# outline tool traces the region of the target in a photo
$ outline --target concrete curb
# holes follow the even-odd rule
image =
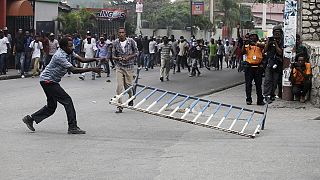
[[[241,85],[245,83],[245,81],[239,81],[241,82],[237,82],[233,84],[223,87],[216,89],[212,89],[208,91],[203,92],[193,95],[193,96],[197,97],[201,97],[217,93],[231,88]]]
[[[0,78],[0,80],[6,80],[17,79],[21,78],[21,75],[1,75]],[[24,78],[28,78],[33,76],[29,74],[24,76],[26,77]]]

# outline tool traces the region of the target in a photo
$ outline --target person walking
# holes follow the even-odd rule
[[[177,69],[176,73],[181,72],[180,69],[180,65],[184,70],[184,66],[186,66],[188,69],[189,74],[190,72],[190,68],[187,62],[187,55],[189,46],[187,42],[183,36],[180,36],[180,42],[178,46],[179,47],[179,51],[177,59]]]
[[[97,49],[96,45],[96,41],[95,39],[91,37],[91,33],[89,30],[87,33],[87,37],[83,42],[83,51],[85,54],[85,58],[93,58],[95,56]],[[91,69],[92,67],[96,67],[96,62],[91,62],[89,63],[84,63],[83,68],[88,68],[90,65]],[[80,77],[79,75],[79,79],[84,80],[85,80],[85,77],[86,73],[82,73]],[[95,80],[95,76],[96,76],[94,71],[92,71],[92,80]]]
[[[159,49],[161,56],[161,60],[160,77],[160,81],[163,82],[164,80],[165,77],[168,82],[169,80],[170,64],[171,58],[170,53],[174,54],[172,45],[170,44],[167,36],[164,36],[163,39],[163,43],[159,44]]]
[[[48,57],[46,63],[47,66],[50,62],[52,58],[52,57],[58,49],[59,48],[59,44],[58,40],[55,39],[55,37],[54,33],[50,33],[49,38],[49,50]]]
[[[73,52],[73,46],[72,39],[66,38],[62,38],[59,43],[60,47],[53,57],[50,63],[40,75],[40,84],[43,89],[45,94],[47,98],[47,105],[31,115],[26,115],[22,120],[27,126],[31,131],[36,131],[33,125],[34,121],[37,125],[38,124],[47,118],[54,114],[57,107],[57,102],[63,105],[65,109],[67,114],[68,126],[68,134],[85,134],[86,132],[78,127],[76,117],[76,112],[71,98],[60,85],[61,78],[66,74],[69,69],[73,73],[81,73],[91,71],[97,72],[101,72],[101,68],[77,68],[72,65],[68,60],[70,58],[69,55],[75,56],[78,60],[84,63],[94,61],[98,61],[98,59],[91,58],[87,59],[81,57]]]
[[[155,56],[157,49],[157,42],[156,42],[154,37],[151,37],[151,39],[149,43],[149,47],[150,59],[150,68],[153,69],[155,64],[155,60],[156,56]]]
[[[3,30],[0,29],[0,75],[5,75],[6,73],[6,59],[8,51],[10,48],[10,43],[7,37],[4,36],[4,34]]]
[[[149,46],[149,42],[150,42],[148,38],[148,36],[145,36],[142,42],[143,48],[143,56],[145,71],[149,71],[148,70],[150,67],[150,57]]]
[[[210,40],[209,49],[209,62],[208,67],[210,68],[213,64],[213,66],[216,70],[218,68],[216,64],[217,64],[216,62],[217,48],[217,44],[216,44],[214,39],[213,38]]]
[[[200,45],[201,41],[202,40],[193,40],[196,41],[190,49],[189,52],[189,56],[191,60],[192,66],[192,70],[190,75],[188,76],[191,77],[192,77],[196,75],[196,71],[197,72],[197,76],[200,76],[201,73],[200,72],[198,66],[200,63],[200,59],[202,58],[201,43]]]
[[[31,42],[29,48],[31,48],[32,56],[33,67],[32,74],[33,75],[32,77],[38,76],[40,73],[40,59],[43,48],[43,45],[38,34],[37,36],[36,34],[35,39],[35,40]]]
[[[21,78],[24,78],[24,66],[23,68],[25,61],[25,48],[26,38],[24,37],[23,30],[19,28],[16,39],[15,40],[13,51],[13,55],[15,56],[15,68],[19,71],[17,72],[21,74]]]
[[[223,58],[225,54],[225,49],[224,45],[223,45],[221,40],[218,40],[217,56],[217,65],[216,63],[217,70],[219,70],[219,66],[220,64],[220,68],[222,71],[223,63]]]
[[[102,66],[104,66],[104,69],[107,74],[107,77],[110,77],[110,64],[109,66],[110,54],[109,47],[111,43],[111,41],[107,40],[106,42],[105,39],[103,36],[101,36],[99,42],[97,44],[97,57],[100,58],[104,58],[108,60],[105,63],[101,64],[99,64],[100,68]],[[97,74],[99,75],[97,77],[101,78],[101,74]]]
[[[116,39],[113,45],[112,53],[112,57],[115,62],[116,66],[116,71],[117,87],[116,91],[117,95],[121,94],[123,90],[123,88],[127,89],[128,88],[132,85],[133,81],[133,76],[134,60],[137,56],[138,51],[136,43],[132,38],[127,38],[125,28],[121,27],[118,30],[118,39]],[[119,107],[118,105],[116,113],[122,113],[123,109],[120,105]],[[132,91],[128,91],[129,97],[133,95]],[[127,105],[132,106],[133,106],[133,101],[132,101]],[[121,99],[119,99],[119,103],[123,103]]]

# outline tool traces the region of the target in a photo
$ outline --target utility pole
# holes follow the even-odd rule
[[[215,5],[214,0],[210,0],[209,2],[210,10],[210,17],[209,15],[210,21],[213,25],[214,23],[214,11]],[[214,33],[213,31],[211,34],[211,37],[213,37]]]
[[[282,84],[283,86],[282,99],[285,100],[289,101],[293,100],[292,89],[292,84],[289,78],[291,73],[291,63],[293,63],[296,55],[294,49],[296,45],[297,22],[297,15],[296,13],[292,14],[289,12],[297,12],[298,10],[298,2],[297,0],[293,0],[289,2],[285,1],[284,18],[284,48],[283,69],[283,73]]]
[[[142,26],[141,21],[141,15],[143,11],[143,4],[142,0],[138,0],[136,4],[137,21],[136,29],[136,33],[137,35],[141,34],[141,30]]]
[[[193,25],[193,22],[192,15],[193,17],[192,12],[193,0],[190,0],[190,19],[191,33],[191,38],[193,35],[193,27],[192,29]]]
[[[267,4],[265,4],[268,2],[263,3],[263,11],[262,26],[262,30],[265,31],[267,30],[266,25],[267,25],[266,21],[267,17]]]

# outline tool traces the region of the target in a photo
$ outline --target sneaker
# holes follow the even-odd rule
[[[145,71],[148,71],[148,68],[145,68]]]
[[[189,74],[189,77],[193,77],[195,75]]]
[[[129,102],[128,105],[129,106],[133,106],[133,100]]]
[[[75,128],[68,128],[68,134],[86,134],[86,131],[82,130],[78,127],[73,127]]]
[[[81,80],[85,80],[85,77],[83,76],[79,76],[80,81]]]
[[[23,75],[21,75],[21,78],[25,78],[25,76]]]
[[[117,111],[114,113],[122,113],[123,112],[123,108],[121,107],[117,107]]]
[[[306,101],[305,96],[301,96],[300,98],[300,102],[303,103],[307,102]]]
[[[265,102],[269,104],[271,104],[273,102],[269,96],[266,96],[265,98]]]
[[[252,101],[246,101],[247,106],[248,105],[252,105]]]
[[[33,120],[31,116],[30,115],[26,115],[28,116],[25,116],[22,120],[27,126],[31,131],[35,131],[34,127],[33,126]]]
[[[110,77],[110,74],[107,74],[107,77]]]
[[[163,77],[160,77],[160,81],[163,82],[164,81]]]

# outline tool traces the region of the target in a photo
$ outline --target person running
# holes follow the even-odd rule
[[[163,82],[164,80],[165,77],[167,81],[169,81],[169,77],[170,65],[171,58],[170,53],[174,54],[172,46],[169,42],[168,38],[169,37],[165,36],[163,38],[163,43],[159,44],[159,48],[161,56],[161,60],[160,77],[160,81]]]
[[[138,51],[136,43],[132,38],[127,38],[125,28],[121,27],[118,30],[118,39],[116,39],[113,45],[112,53],[112,57],[115,62],[116,66],[116,71],[117,87],[116,91],[117,95],[121,94],[123,90],[123,88],[127,89],[128,88],[132,85],[133,81],[133,76],[134,60],[137,56]],[[119,107],[118,105],[116,113],[122,113],[123,109],[120,105]],[[132,91],[128,91],[129,97],[132,97]],[[127,105],[132,106],[133,106],[133,101],[132,101]],[[121,97],[118,103],[122,103]]]
[[[47,118],[53,115],[57,107],[57,102],[63,105],[65,109],[67,114],[68,126],[68,134],[85,134],[86,132],[78,127],[76,117],[76,112],[71,98],[60,85],[61,78],[66,74],[69,69],[73,73],[81,73],[91,71],[97,72],[101,72],[101,68],[77,68],[72,65],[68,60],[70,58],[69,55],[75,56],[77,59],[83,63],[95,61],[99,61],[99,59],[91,58],[86,59],[81,57],[73,52],[73,46],[72,39],[66,38],[62,38],[59,43],[60,47],[57,52],[53,56],[51,61],[45,69],[40,76],[40,84],[42,87],[47,98],[47,104],[43,108],[36,112],[31,115],[24,116],[22,120],[27,126],[31,131],[36,131],[33,125],[34,121],[37,125],[38,124]]]

